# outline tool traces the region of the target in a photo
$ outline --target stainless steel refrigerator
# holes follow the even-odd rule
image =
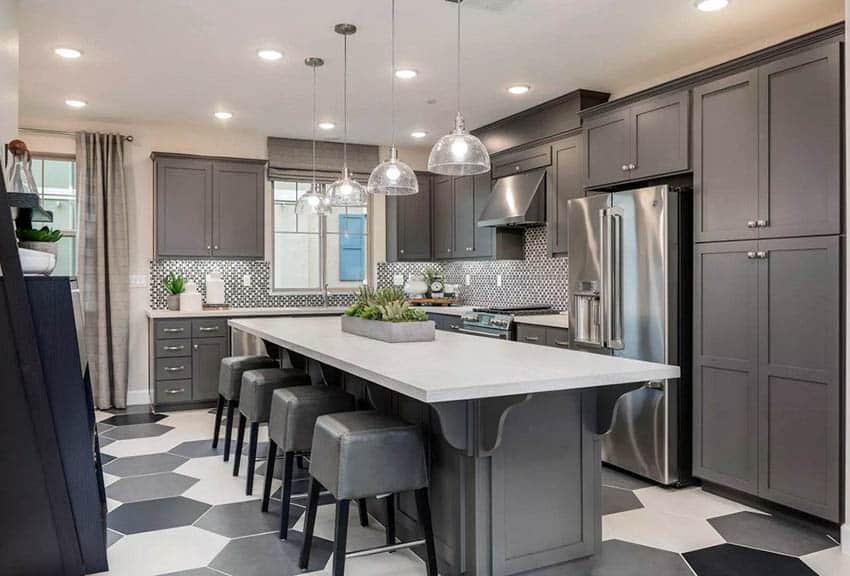
[[[690,308],[688,259],[683,258],[689,251],[688,218],[684,217],[685,193],[665,185],[626,191],[598,194],[569,202],[569,288],[570,342],[574,349],[683,366],[683,378],[674,380],[651,381],[600,392],[600,415],[613,413],[609,430],[601,436],[603,461],[666,485],[682,484],[690,480],[690,403],[688,365],[689,331],[686,323]]]

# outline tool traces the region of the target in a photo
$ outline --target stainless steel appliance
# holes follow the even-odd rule
[[[687,195],[666,185],[627,191],[601,194],[569,201],[569,302],[570,342],[573,349],[679,365],[683,368],[683,379],[652,381],[600,393],[600,415],[606,406],[615,405],[610,428],[601,438],[603,461],[666,485],[683,483],[690,479],[690,383],[687,368],[689,355],[688,350],[689,285],[688,260],[683,258],[689,247],[688,222],[683,205],[687,200]]]
[[[514,321],[515,316],[523,315],[546,314],[554,313],[550,306],[538,305],[528,305],[524,306],[517,306],[474,308],[472,312],[462,315],[461,324],[455,330],[465,334],[511,340],[516,340],[516,327]]]

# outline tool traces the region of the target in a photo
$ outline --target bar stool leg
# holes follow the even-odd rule
[[[244,440],[245,427],[247,421],[245,415],[240,413],[237,435],[237,439],[234,456],[233,475],[234,477],[239,475],[240,463],[241,462],[242,448]]]
[[[233,420],[234,413],[236,406],[236,402],[233,400],[229,400],[227,407],[227,418],[225,434],[225,444],[223,461],[225,462],[229,461],[232,440]]]
[[[350,500],[338,500],[336,506],[336,514],[334,540],[334,555],[332,576],[343,576],[345,567],[346,545]],[[362,499],[361,502],[366,502]]]
[[[386,516],[387,520],[386,525],[386,545],[390,546],[395,544],[395,495],[391,494],[386,497]]]
[[[358,504],[360,523],[361,527],[368,527],[368,511],[367,506],[366,499],[359,499]]]
[[[256,457],[258,445],[259,422],[253,422],[250,427],[248,462],[246,489],[246,495],[252,495],[256,463]]]
[[[311,477],[309,483],[309,488],[308,501],[305,520],[302,547],[299,560],[299,566],[303,571],[308,568],[313,535],[320,493],[322,487],[320,483]]]
[[[271,488],[274,471],[277,449],[277,445],[273,440],[269,439],[269,452],[267,460],[267,465],[264,483],[264,488],[261,509],[262,512],[268,512],[271,493]]]
[[[219,395],[216,410],[212,446],[213,450],[217,449],[219,441],[221,423],[225,405],[225,398],[221,395]]]
[[[298,469],[302,471],[305,470],[305,463],[303,455],[299,454],[297,457],[297,463]]]
[[[288,538],[288,533],[289,511],[291,500],[292,486],[293,468],[294,452],[286,452],[284,459],[284,466],[282,478],[281,506],[279,538],[285,540]]]
[[[429,501],[428,492],[428,488],[422,488],[415,491],[415,495],[418,517],[421,524],[426,542],[426,560],[428,576],[438,576],[436,553]]]

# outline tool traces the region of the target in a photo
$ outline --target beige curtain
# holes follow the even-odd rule
[[[83,301],[85,340],[95,404],[101,409],[126,407],[128,367],[129,317],[129,277],[128,202],[124,163],[125,137],[120,135],[79,132],[76,139],[77,185],[79,199],[78,276]]]

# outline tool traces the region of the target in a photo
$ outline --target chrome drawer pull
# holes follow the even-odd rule
[[[172,395],[180,394],[185,392],[185,388],[182,388],[178,389],[170,389],[166,390],[166,393]]]
[[[163,346],[163,350],[166,351],[181,351],[185,349],[185,346],[181,345],[177,346]]]
[[[164,328],[161,330],[165,333],[180,333],[185,331],[185,329],[183,328]]]
[[[166,367],[165,366],[164,371],[169,372],[177,372],[185,370],[185,366],[179,366],[177,367]]]
[[[214,332],[219,330],[219,326],[215,326],[213,327],[199,327],[199,331],[204,332]]]
[[[525,336],[524,338],[526,341],[535,342],[539,341],[540,339],[539,337]]]
[[[569,342],[567,341],[562,341],[556,340],[555,343],[558,346],[569,346]]]

